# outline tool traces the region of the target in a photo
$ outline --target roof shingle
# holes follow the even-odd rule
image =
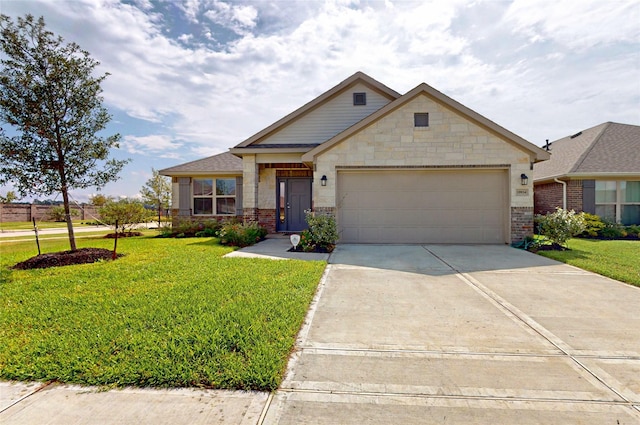
[[[550,144],[551,159],[534,165],[534,180],[538,181],[573,174],[628,173],[640,173],[640,126],[608,122],[585,130],[574,135],[565,137]]]
[[[189,162],[160,170],[160,174],[169,176],[182,175],[193,173],[199,174],[206,173],[242,173],[242,159],[228,152],[219,154],[202,159]]]

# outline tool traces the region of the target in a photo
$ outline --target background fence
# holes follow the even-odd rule
[[[51,209],[57,207],[55,205],[23,204],[0,204],[0,222],[25,222],[32,221],[32,217],[39,221],[52,221],[49,213]],[[70,209],[78,211],[78,215],[71,216],[75,220],[84,220],[91,221],[99,219],[98,207],[91,205],[83,205],[79,206],[73,204]]]

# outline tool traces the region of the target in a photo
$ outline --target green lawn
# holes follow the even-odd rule
[[[9,270],[10,266],[35,254],[33,242],[3,243],[0,248],[0,378],[12,380],[52,380],[89,385],[230,388],[272,390],[279,385],[297,334],[325,266],[325,262],[283,261],[220,257],[232,249],[218,245],[217,239],[164,239],[141,237],[122,239],[118,242],[118,252],[126,255],[115,261],[30,271]],[[79,246],[112,248],[113,241],[102,239],[78,239]],[[43,253],[69,249],[66,240],[50,240],[43,247]]]
[[[571,250],[565,251],[538,251],[539,254],[568,264],[640,287],[640,241],[620,240],[600,240],[580,239],[576,238],[569,241],[568,246]]]
[[[28,230],[33,230],[33,222],[4,222],[0,224],[0,230],[5,231]],[[37,219],[36,222],[38,229],[61,228],[66,228],[67,226],[66,222],[38,221]],[[73,220],[73,224],[74,228],[78,227],[82,227],[95,226],[95,224],[85,224],[88,223],[94,223],[94,221],[85,220]]]

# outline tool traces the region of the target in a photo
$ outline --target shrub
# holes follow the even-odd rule
[[[565,245],[568,239],[583,232],[585,227],[585,221],[582,213],[576,214],[574,210],[568,211],[558,207],[554,213],[549,213],[545,215],[537,215],[536,219],[539,231],[541,235],[546,237],[553,243],[560,245]]]
[[[593,238],[601,236],[601,231],[607,226],[598,215],[587,213],[582,213],[583,217],[585,221],[585,230],[579,235],[585,237],[593,237]]]
[[[173,224],[160,226],[158,230],[161,237],[173,237],[177,238],[182,237],[217,237],[221,227],[221,223],[215,219],[202,220],[182,219],[176,219]]]
[[[152,218],[154,212],[145,209],[143,203],[134,199],[124,198],[117,201],[110,201],[100,208],[99,212],[103,222],[115,228],[116,232],[132,231],[137,224],[146,222]]]
[[[305,211],[305,218],[308,225],[311,239],[316,246],[318,248],[331,251],[339,237],[335,218],[331,215],[325,214],[317,214],[311,211]]]
[[[633,236],[640,238],[640,225],[631,225],[626,227],[626,232],[627,230],[628,235]]]
[[[254,222],[242,223],[230,222],[223,223],[219,233],[220,243],[226,245],[242,247],[252,245],[261,240],[266,236],[267,230]]]
[[[50,209],[48,213],[50,219],[56,222],[65,222],[66,220],[65,215],[65,211],[64,206],[60,205],[61,206],[55,206]],[[79,211],[75,209],[70,209],[70,214],[72,218],[79,216]]]
[[[627,233],[624,226],[612,220],[608,219],[603,219],[604,227],[600,232],[600,236],[605,239],[617,239],[626,237]]]
[[[315,250],[316,246],[315,242],[314,242],[310,231],[309,230],[305,230],[301,232],[300,237],[300,241],[298,245],[299,249],[306,252],[311,252]]]

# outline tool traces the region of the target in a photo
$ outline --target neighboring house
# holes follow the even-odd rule
[[[306,227],[304,210],[336,215],[341,242],[360,243],[509,243],[521,240],[533,231],[533,185],[521,177],[531,174],[534,163],[548,159],[548,153],[423,83],[402,95],[359,71],[320,96],[231,149],[228,153],[162,170],[162,174],[173,177],[175,215],[187,217],[226,217],[243,214],[244,219],[255,220],[272,232],[298,232]]]
[[[640,224],[640,126],[607,122],[553,142],[547,145],[552,159],[535,165],[534,170],[535,213],[542,214],[553,211],[558,207],[591,213],[624,224]]]

